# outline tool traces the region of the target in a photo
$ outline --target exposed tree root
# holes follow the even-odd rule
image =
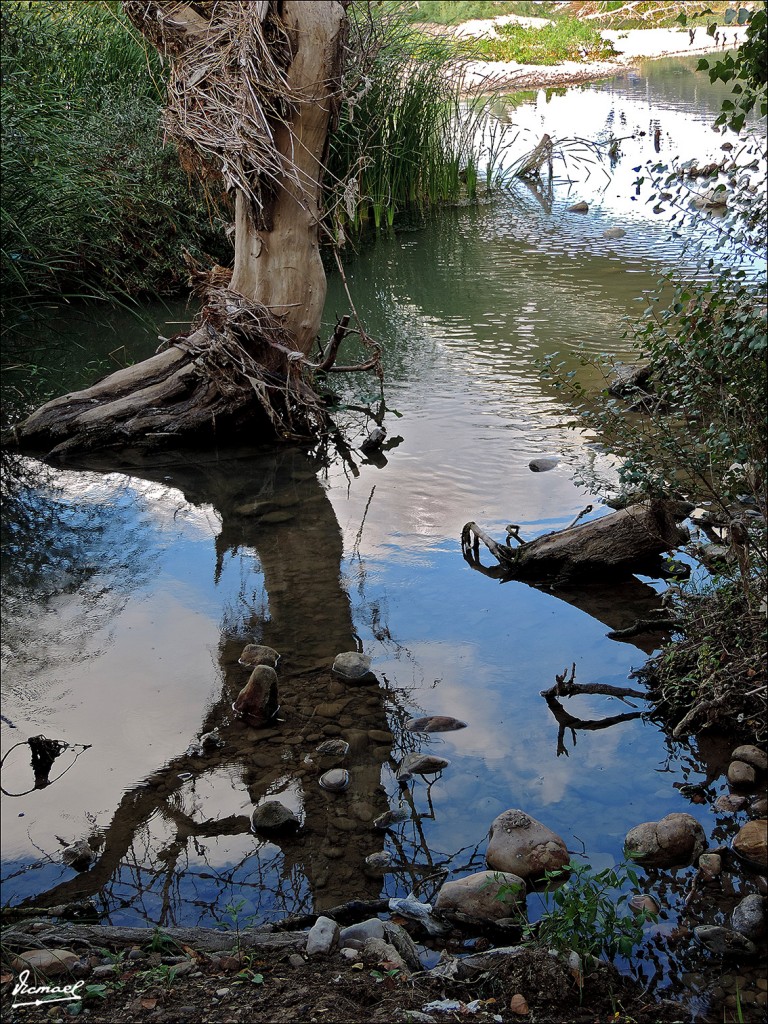
[[[134,366],[116,371],[86,390],[62,396],[42,406],[4,438],[5,444],[44,452],[53,459],[92,450],[127,447],[154,448],[193,441],[223,440],[247,431],[250,439],[295,438],[315,436],[328,426],[326,412],[311,383],[316,372],[379,370],[379,349],[371,343],[372,357],[356,367],[334,367],[339,347],[348,332],[348,316],[342,319],[320,363],[313,363],[296,349],[290,336],[267,309],[222,286],[209,288],[206,304],[189,333],[166,340],[157,354]]]

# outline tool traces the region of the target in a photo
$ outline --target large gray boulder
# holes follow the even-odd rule
[[[568,863],[569,855],[564,840],[543,824],[519,809],[510,809],[501,813],[492,823],[486,857],[488,867],[516,875],[525,880],[539,878],[547,871],[556,870]]]
[[[526,883],[520,876],[507,872],[484,871],[443,883],[433,907],[434,911],[447,919],[462,924],[478,924],[497,923],[510,918],[517,918],[519,922],[525,918]]]
[[[706,848],[706,838],[703,828],[694,817],[686,813],[670,813],[659,821],[641,823],[630,830],[625,837],[624,851],[627,858],[647,867],[668,867],[685,866],[697,861]]]

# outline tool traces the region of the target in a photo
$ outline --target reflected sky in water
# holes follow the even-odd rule
[[[287,468],[252,450],[173,460],[125,474],[42,469],[25,459],[10,484],[19,525],[4,554],[4,713],[17,729],[2,728],[4,748],[37,732],[93,745],[52,788],[2,802],[5,861],[15,867],[57,851],[57,840],[108,834],[124,792],[145,809],[111,883],[114,902],[131,890],[134,865],[172,865],[174,922],[221,921],[226,899],[245,899],[244,912],[265,918],[339,900],[347,866],[343,842],[355,842],[356,857],[387,848],[402,868],[367,890],[403,896],[429,870],[480,870],[488,825],[505,808],[521,807],[562,835],[572,851],[586,849],[595,868],[619,861],[624,833],[637,822],[688,810],[712,828],[711,806],[691,804],[671,783],[691,774],[680,758],[661,773],[670,752],[660,731],[639,719],[564,739],[569,756],[557,755],[557,725],[539,693],[575,661],[578,681],[622,684],[646,653],[604,637],[616,614],[627,624],[655,594],[651,586],[605,601],[604,622],[583,610],[584,593],[562,599],[521,583],[500,584],[471,570],[461,557],[459,531],[471,519],[500,537],[507,522],[519,523],[526,538],[565,525],[595,497],[576,480],[595,465],[611,476],[611,460],[590,438],[567,429],[568,412],[539,377],[534,360],[582,342],[588,351],[629,355],[621,320],[638,310],[636,297],[679,250],[652,215],[627,198],[627,174],[587,195],[584,184],[558,184],[550,213],[520,189],[494,205],[451,210],[420,229],[367,243],[346,274],[366,329],[384,342],[390,447],[379,467],[354,452],[355,469],[338,460],[326,471],[297,453]],[[690,73],[668,63],[646,79],[633,74],[512,112],[535,136],[551,112],[583,132],[627,134],[659,124],[665,150],[675,141],[700,159],[721,143],[708,126],[717,104]],[[283,732],[267,742],[232,729],[220,757],[186,781],[180,756],[201,728],[223,723],[243,678],[235,664],[242,642],[279,638],[286,690]],[[306,760],[324,734],[316,706],[337,700],[326,675],[341,635],[370,654],[382,685],[338,712],[341,731],[356,736],[360,784],[342,798],[321,794]],[[280,797],[314,823],[312,840],[294,849],[259,840],[247,829],[253,801]],[[403,754],[415,748],[434,751],[452,762],[439,779],[399,787],[393,775]],[[419,737],[402,730],[408,715],[446,714],[469,722],[461,732]],[[8,898],[19,898],[72,875],[51,864],[9,882]],[[632,710],[607,698],[579,697],[568,703],[570,713],[590,721]],[[158,892],[148,882],[144,898],[112,913],[115,923],[161,914]],[[386,836],[370,828],[373,815],[404,801],[413,817]],[[6,790],[21,791],[30,777],[26,750],[20,748],[3,776]],[[340,282],[329,282],[327,327],[348,305]],[[619,166],[647,155],[653,134],[633,140]],[[553,472],[532,474],[527,463],[545,453],[562,459]],[[350,401],[376,389],[368,380],[338,383]],[[320,667],[324,690],[316,695],[303,680]],[[575,198],[589,198],[589,215],[566,213]],[[601,232],[619,223],[627,238],[608,242]],[[370,736],[389,725],[395,738],[388,746]],[[367,428],[349,417],[357,445]]]

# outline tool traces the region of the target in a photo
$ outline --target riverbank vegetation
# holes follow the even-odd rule
[[[755,157],[752,166],[762,168],[760,180],[733,173],[703,193],[692,192],[690,180],[679,168],[657,164],[650,170],[651,200],[672,207],[677,224],[708,216],[719,220],[719,236],[714,252],[699,242],[698,255],[703,276],[692,281],[670,275],[648,299],[643,317],[631,326],[639,372],[619,389],[610,358],[596,361],[607,383],[601,395],[590,394],[552,359],[544,371],[579,409],[580,421],[606,440],[621,459],[617,481],[624,500],[675,494],[699,506],[692,514],[699,533],[690,551],[709,571],[673,585],[665,596],[677,638],[640,672],[653,689],[657,708],[677,737],[712,727],[764,742],[767,734],[766,615],[768,608],[768,548],[766,482],[768,478],[768,426],[764,415],[768,398],[768,284],[764,275],[768,228],[765,139],[759,127],[738,139],[741,148]],[[765,113],[766,95],[766,17],[763,9],[753,14],[746,43],[736,55],[714,62],[709,77],[734,82],[734,101],[726,100],[720,122],[741,131],[744,117],[733,123],[734,105],[747,96],[745,109]]]
[[[2,158],[2,250],[0,268],[6,331],[19,331],[30,318],[60,304],[85,299],[130,301],[142,295],[172,295],[186,289],[185,254],[201,265],[231,263],[230,225],[235,213],[221,178],[209,174],[202,184],[189,161],[162,132],[167,69],[130,24],[117,0],[11,0],[2,6],[3,143]],[[357,3],[349,9],[351,28],[339,127],[333,138],[327,175],[326,240],[340,245],[367,223],[391,226],[398,214],[421,215],[433,205],[474,195],[479,171],[472,118],[459,119],[459,77],[448,73],[463,57],[454,44],[419,33],[409,26],[399,5],[389,8]]]
[[[115,2],[10,2],[2,4],[2,240],[0,266],[5,332],[18,330],[34,316],[56,305],[82,299],[125,301],[143,293],[168,294],[181,290],[184,249],[199,258],[225,259],[228,246],[218,205],[182,171],[175,146],[164,146],[160,118],[164,100],[163,72],[159,60],[147,52]]]

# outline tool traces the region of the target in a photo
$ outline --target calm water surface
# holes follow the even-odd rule
[[[620,587],[583,587],[557,596],[519,583],[500,584],[471,569],[460,556],[459,531],[472,518],[498,537],[512,521],[529,537],[566,525],[595,498],[577,481],[592,469],[611,474],[611,460],[589,437],[567,430],[568,411],[538,378],[534,360],[576,344],[626,357],[621,319],[639,309],[635,297],[656,283],[659,269],[684,264],[682,245],[631,191],[632,167],[654,156],[654,128],[663,155],[706,161],[723,142],[709,127],[719,100],[685,62],[659,62],[638,73],[515,109],[498,107],[536,138],[542,126],[557,134],[630,135],[611,181],[601,172],[557,182],[546,204],[521,187],[493,205],[449,210],[429,226],[368,244],[346,272],[366,329],[385,343],[388,449],[375,465],[357,452],[328,466],[298,450],[171,454],[119,468],[106,462],[60,471],[23,459],[8,470],[3,583],[3,751],[37,733],[91,748],[62,754],[50,772],[54,785],[19,796],[33,785],[26,746],[9,753],[3,775],[4,901],[36,900],[47,906],[95,894],[111,923],[226,923],[234,916],[262,921],[380,894],[433,896],[441,879],[482,869],[488,827],[499,812],[518,806],[548,825],[597,869],[619,862],[628,828],[676,810],[693,813],[716,842],[728,838],[742,822],[720,820],[712,810],[726,751],[678,744],[618,700],[586,696],[569,701],[566,712],[583,723],[626,715],[613,725],[562,730],[539,693],[574,662],[577,681],[624,684],[659,638],[640,646],[607,640],[605,634],[653,608],[661,583],[635,579]],[[245,642],[266,642],[281,651],[281,721],[260,733],[232,721],[231,704],[248,675],[236,662]],[[133,358],[153,349],[157,331],[133,330],[117,319],[114,334],[82,324],[72,340],[48,339],[48,362],[73,387],[72,367],[124,344]],[[659,981],[665,971],[668,932],[693,875],[680,870],[655,883],[664,907],[660,925],[649,929],[644,972]],[[295,808],[305,823],[299,837],[279,844],[259,840],[248,828],[253,805],[275,797]],[[350,742],[351,788],[341,796],[319,789],[316,744],[338,733]],[[355,690],[333,681],[327,671],[336,653],[354,648],[372,655],[380,686]],[[452,762],[439,778],[399,787],[393,775],[403,754],[415,749],[437,752]],[[59,844],[86,837],[99,847],[99,863],[82,876],[58,863]],[[466,730],[425,737],[403,730],[409,716],[435,713],[464,719]],[[201,759],[184,756],[189,742],[217,725],[226,745]],[[401,805],[409,817],[387,834],[372,829],[372,818]],[[392,855],[392,870],[382,878],[366,874],[364,858],[383,849]],[[348,305],[340,282],[330,280],[327,327]],[[542,453],[561,456],[555,471],[534,474],[527,464]],[[156,311],[160,333],[172,334],[184,310]],[[688,781],[702,784],[706,802],[694,803],[678,788]],[[692,951],[676,951],[676,974],[691,970]],[[355,379],[347,398],[359,402],[373,386]],[[587,216],[566,212],[578,198],[591,203]],[[621,240],[602,237],[612,225],[626,228]],[[354,445],[366,432],[350,415]]]

